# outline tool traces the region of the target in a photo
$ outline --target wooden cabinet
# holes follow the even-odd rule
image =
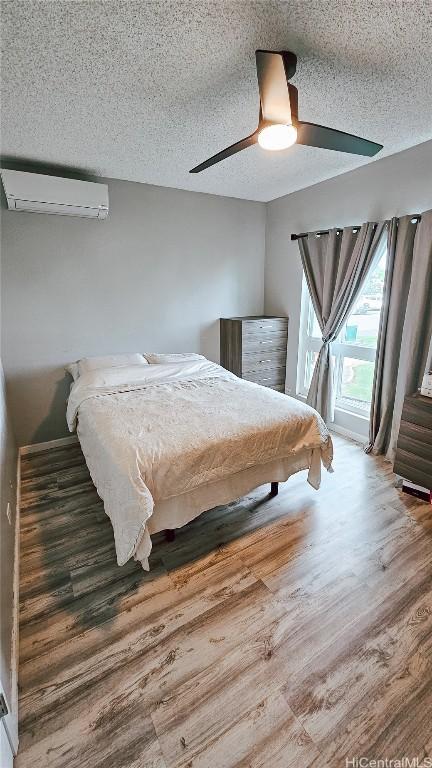
[[[394,472],[416,484],[432,490],[432,398],[426,397],[419,394],[414,394],[405,397],[395,459]]]
[[[257,316],[220,318],[220,357],[221,365],[241,378],[266,386],[281,392],[285,391],[287,340],[288,336],[288,317]]]

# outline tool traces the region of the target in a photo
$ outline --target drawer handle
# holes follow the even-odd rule
[[[268,344],[275,343],[271,340],[267,340],[265,341],[261,341],[258,343],[263,344]]]
[[[266,324],[268,325],[262,325],[258,326],[262,329],[265,328],[273,328],[273,326],[271,325]]]
[[[272,360],[270,359],[266,360],[259,360],[259,362],[260,364],[268,362],[272,362]]]

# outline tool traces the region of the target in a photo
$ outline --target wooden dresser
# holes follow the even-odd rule
[[[395,459],[394,472],[416,484],[432,490],[432,398],[426,397],[419,394],[414,394],[405,397]]]
[[[288,317],[258,316],[248,316],[246,317],[220,318],[220,360],[223,367],[240,377],[281,392],[285,392],[286,360],[288,329]]]

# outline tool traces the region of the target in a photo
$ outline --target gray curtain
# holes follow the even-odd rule
[[[388,222],[387,243],[387,263],[385,279],[383,301],[378,338],[372,397],[369,432],[369,445],[366,450],[377,454],[385,453],[389,448],[400,356],[406,309],[411,282],[414,242],[418,224],[412,221],[411,215],[399,218],[394,218]]]
[[[334,419],[333,366],[331,347],[354,304],[369,269],[384,229],[384,224],[366,223],[357,231],[350,227],[339,230],[334,229],[323,235],[312,233],[298,241],[304,271],[313,306],[321,329],[323,343],[316,363],[308,396],[307,402],[322,414],[324,421]]]
[[[374,452],[378,453],[385,448],[387,457],[393,461],[395,455],[405,395],[413,393],[417,390],[428,367],[428,360],[432,334],[432,210],[423,213],[416,229],[412,254],[412,267],[405,313],[402,306],[396,304],[395,310],[404,315],[400,352],[396,349],[399,366],[396,370],[396,386],[394,398],[394,405],[388,446],[374,446]],[[395,351],[395,345],[392,338],[387,337],[386,345]],[[398,301],[392,294],[389,299],[393,303]],[[396,249],[400,235],[399,227],[396,239]]]

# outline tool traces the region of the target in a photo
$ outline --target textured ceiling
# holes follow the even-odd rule
[[[255,146],[194,177],[187,170],[256,128],[258,104],[254,49],[290,49],[298,55],[298,70],[293,82],[299,89],[299,119],[320,123],[383,143],[385,148],[376,159],[432,138],[432,0],[264,0],[170,1],[76,0],[34,1],[2,0],[3,33],[2,155],[12,159],[65,166],[104,176],[251,199],[267,201],[372,161],[340,153],[297,146],[279,153],[269,153]]]

